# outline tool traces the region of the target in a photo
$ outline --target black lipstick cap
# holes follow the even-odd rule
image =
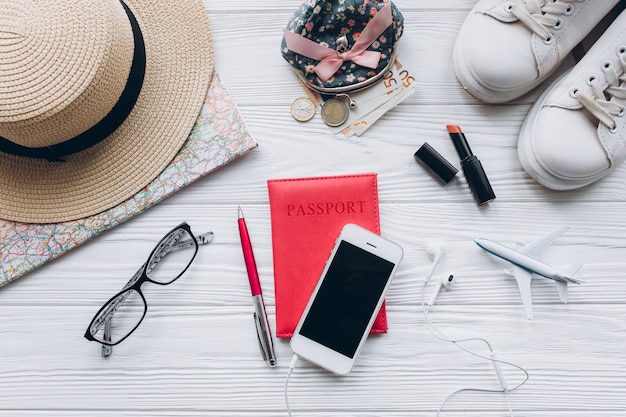
[[[458,171],[455,167],[451,164],[433,148],[429,144],[425,142],[414,154],[415,159],[419,162],[436,178],[443,184],[447,184],[454,178]]]
[[[484,170],[481,163],[476,156],[473,155],[461,161],[461,166],[472,193],[476,201],[479,205],[483,205],[495,199],[496,197]]]

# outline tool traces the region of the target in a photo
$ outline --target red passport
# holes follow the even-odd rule
[[[282,338],[291,337],[322,272],[326,261],[343,226],[348,223],[356,224],[380,235],[377,175],[374,173],[355,175],[268,180],[271,222],[276,312],[276,336]],[[371,333],[385,333],[387,329],[385,304],[383,304],[371,329]]]

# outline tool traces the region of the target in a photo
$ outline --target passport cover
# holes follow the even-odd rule
[[[280,338],[291,337],[322,272],[326,261],[343,226],[348,223],[354,223],[380,235],[377,176],[374,172],[367,174],[268,180],[268,190],[270,206],[276,312],[276,336]],[[384,302],[372,326],[371,333],[383,333],[387,331],[386,309]]]

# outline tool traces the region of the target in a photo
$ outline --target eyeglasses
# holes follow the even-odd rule
[[[119,344],[134,332],[145,317],[147,310],[147,302],[141,290],[141,285],[147,281],[161,285],[167,285],[177,280],[188,269],[196,255],[199,244],[203,245],[211,242],[213,238],[213,232],[208,232],[195,237],[187,223],[183,222],[165,235],[151,252],[147,260],[128,282],[122,290],[108,300],[95,315],[88,327],[84,337],[89,340],[98,342],[102,344],[102,356],[107,357],[111,355],[113,346]]]

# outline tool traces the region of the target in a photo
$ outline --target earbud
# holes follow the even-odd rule
[[[425,281],[428,282],[434,273],[435,269],[439,262],[443,253],[443,248],[440,242],[429,242],[426,247],[426,252],[430,259],[433,259],[433,262],[426,276]]]
[[[431,307],[434,303],[442,287],[443,287],[449,290],[453,287],[456,282],[455,278],[453,273],[449,273],[444,275],[437,279],[437,283],[435,288],[428,303],[428,306]]]

